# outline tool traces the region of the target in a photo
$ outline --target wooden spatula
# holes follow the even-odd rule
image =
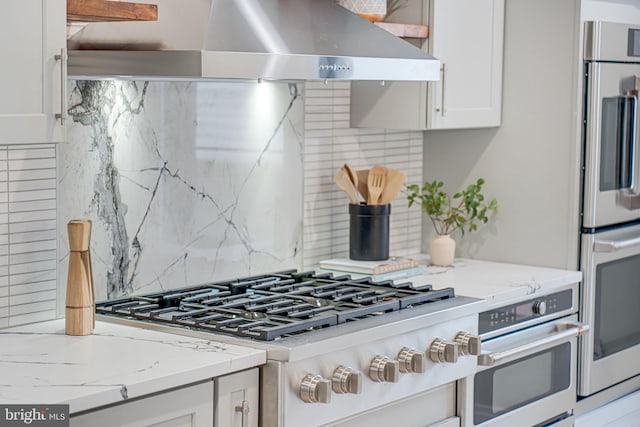
[[[380,196],[379,201],[381,205],[389,204],[395,198],[402,188],[407,178],[405,174],[395,169],[387,168],[386,184]]]
[[[356,173],[358,180],[357,189],[365,201],[365,203],[368,199],[368,179],[369,169],[362,170],[357,170]]]
[[[346,193],[348,197],[351,204],[359,204],[359,201],[356,188],[354,186],[347,172],[343,166],[338,171],[335,176],[335,180],[336,184],[340,189]]]

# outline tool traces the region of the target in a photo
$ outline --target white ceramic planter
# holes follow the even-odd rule
[[[375,22],[384,20],[387,12],[387,0],[338,0],[338,4],[344,7],[370,21]]]
[[[453,264],[455,253],[455,240],[448,235],[436,235],[431,240],[429,244],[429,253],[431,260],[431,265],[440,266],[448,266]]]

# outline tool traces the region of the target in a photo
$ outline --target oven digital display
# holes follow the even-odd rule
[[[640,29],[629,29],[628,44],[628,56],[640,57]]]
[[[479,333],[481,334],[501,329],[515,325],[543,316],[547,316],[556,313],[571,309],[573,305],[572,290],[568,289],[557,293],[542,296],[529,299],[526,301],[509,305],[485,312],[481,313],[479,317]],[[534,309],[535,303],[540,304],[544,303],[546,310],[542,313]]]
[[[516,313],[516,321],[524,319],[528,317],[532,314],[532,307],[531,303],[527,303],[516,307],[515,311]]]

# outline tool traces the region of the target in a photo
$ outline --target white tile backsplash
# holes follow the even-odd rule
[[[51,144],[0,146],[0,223],[0,305],[5,307],[0,310],[0,327],[56,318],[55,308],[57,304],[55,275],[57,260],[56,252],[57,240],[55,216],[57,194],[56,177],[56,146]],[[33,218],[49,220],[44,222],[28,220]],[[46,252],[46,257],[41,256],[42,251]]]
[[[24,181],[13,181],[8,184],[8,191],[13,192],[22,191],[56,189],[56,180],[52,178],[50,179],[40,179]]]
[[[24,273],[15,274],[11,273],[9,276],[9,284],[12,289],[10,289],[10,294],[13,294],[13,290],[14,284],[16,288],[16,292],[22,289],[22,293],[33,292],[36,291],[26,291],[22,288],[18,288],[18,285],[27,285],[34,284],[42,282],[47,282],[56,279],[56,270],[49,270],[47,271],[32,271]]]
[[[345,162],[357,169],[367,169],[377,164],[395,168],[407,174],[409,183],[419,183],[422,179],[422,132],[416,132],[375,129],[357,129],[349,127],[350,84],[346,82],[307,82],[305,92],[304,203],[304,227],[303,242],[304,268],[311,268],[323,259],[338,257],[348,257],[349,241],[349,222],[347,197],[334,184],[335,173]],[[390,255],[405,255],[419,253],[421,241],[421,213],[419,209],[408,209],[404,191],[392,203],[390,219]]]
[[[22,254],[36,252],[51,250],[55,250],[57,247],[57,242],[54,240],[44,240],[44,241],[21,243],[11,243],[9,249],[10,256],[17,254]]]
[[[5,322],[3,327],[9,327],[31,323],[40,322],[54,319],[58,316],[55,309],[48,308],[53,304],[50,303],[46,305],[39,305],[36,307],[31,307],[37,311],[35,311],[20,315],[18,314],[11,314],[8,318],[8,322]],[[0,321],[0,326],[4,323]]]
[[[27,263],[17,264],[11,264],[11,270],[12,274],[19,274],[36,272],[49,271],[54,271],[57,267],[57,260],[48,260],[46,261],[40,261]]]
[[[12,257],[11,257],[13,264],[18,264],[48,260],[56,260],[56,250],[54,249],[52,250],[42,250],[34,252],[30,252],[19,254],[12,254]]]
[[[12,182],[45,179],[56,179],[56,172],[55,168],[48,168],[46,169],[22,170],[15,170],[11,171],[10,175],[10,179]]]
[[[56,298],[56,289],[26,294],[20,294],[12,296],[10,299],[12,305],[26,305],[31,303],[53,301],[55,302]],[[49,302],[47,306],[48,308],[51,304]]]
[[[56,240],[57,236],[56,228],[52,228],[54,229],[22,232],[14,232],[12,229],[12,233],[10,236],[10,243],[19,243],[36,242]]]
[[[57,283],[55,277],[51,278],[53,279],[41,281],[36,281],[24,284],[12,285],[9,290],[10,295],[17,295],[24,294],[33,293],[41,291],[46,290],[56,289],[56,285]],[[63,283],[66,284],[66,281]]]
[[[57,224],[54,218],[50,220],[37,221],[25,222],[12,222],[11,227],[12,233],[22,233],[35,231],[50,230],[56,230]]]
[[[9,160],[24,160],[47,159],[55,159],[55,147],[40,148],[36,147],[36,148],[23,149],[16,146],[10,147],[7,153]]]
[[[42,169],[55,169],[56,165],[56,161],[55,158],[43,158],[29,159],[21,157],[14,160],[10,159],[8,161],[8,167],[9,171],[24,171]],[[15,177],[10,173],[9,179],[27,179],[23,175],[19,175]]]
[[[18,212],[13,212],[11,215],[11,221],[19,223],[36,222],[48,220],[56,220],[56,209],[49,209],[47,210],[34,211]],[[0,223],[2,220],[3,216],[0,214]]]
[[[10,202],[23,202],[27,201],[48,200],[46,199],[55,201],[56,196],[56,192],[55,188],[51,189],[45,189],[25,191],[21,191],[19,190],[10,192],[9,198]]]

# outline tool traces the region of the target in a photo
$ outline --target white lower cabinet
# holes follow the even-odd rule
[[[70,418],[71,427],[198,427],[257,427],[259,412],[259,373],[257,368],[231,374],[193,385],[136,399],[131,401],[84,413]]]
[[[165,427],[213,427],[214,384],[212,380],[202,383],[158,394],[86,413],[70,418],[70,427],[140,427],[144,426]]]
[[[219,427],[258,427],[259,413],[259,373],[257,368],[221,377],[216,379],[216,388],[215,425]]]
[[[577,417],[574,422],[574,427],[638,427],[640,424],[640,390],[629,395],[616,400]]]

